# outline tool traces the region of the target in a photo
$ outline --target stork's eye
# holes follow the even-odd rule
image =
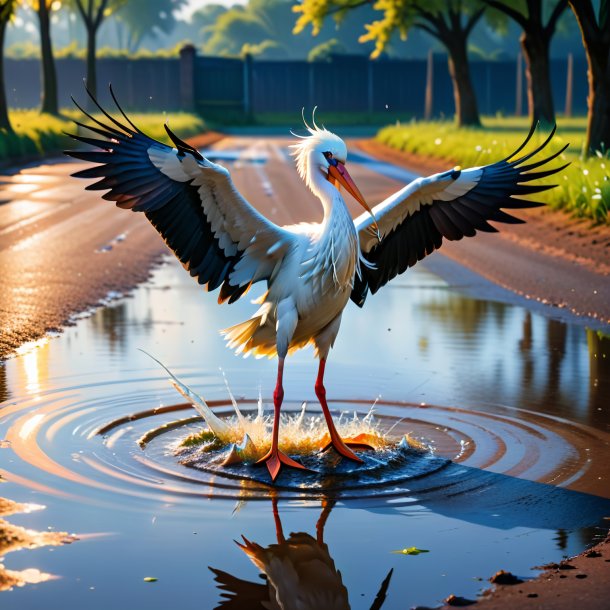
[[[324,156],[329,163],[331,165],[335,166],[337,165],[337,161],[333,158],[333,154],[329,151],[327,151],[323,153]]]

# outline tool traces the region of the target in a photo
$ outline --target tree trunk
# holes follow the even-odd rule
[[[585,147],[586,152],[590,155],[600,151],[607,154],[610,149],[610,32],[608,32],[609,8],[606,0],[601,1],[605,3],[600,6],[599,15],[597,19],[592,2],[570,2],[573,11],[579,24],[587,57],[589,90],[588,99],[588,120]]]
[[[96,40],[97,28],[87,24],[87,47],[86,68],[87,72],[86,79],[86,85],[91,94],[95,97],[97,96],[96,57]]]
[[[38,17],[39,17],[41,48],[41,59],[43,82],[43,94],[42,99],[41,112],[55,115],[59,114],[57,84],[57,79],[50,32],[50,23],[48,6],[45,0],[39,0]]]
[[[610,150],[610,44],[600,44],[598,45],[589,45],[587,49],[587,56],[589,65],[588,74],[589,89],[588,102],[589,109],[586,142],[586,149],[589,154],[594,154],[597,150],[606,153]]]
[[[466,43],[466,38],[457,36],[446,46],[449,53],[449,70],[452,80],[455,104],[456,117],[458,126],[480,126],[480,121],[476,96],[472,82],[467,54]]]
[[[7,22],[3,20],[0,20],[0,131],[12,133],[13,131],[8,114],[8,108],[5,91],[4,74],[4,47],[5,33]]]
[[[550,75],[549,50],[550,38],[537,31],[524,31],[520,39],[521,45],[526,62],[526,74],[528,86],[528,105],[530,117],[535,121],[539,120],[542,124],[555,124],[555,115]]]

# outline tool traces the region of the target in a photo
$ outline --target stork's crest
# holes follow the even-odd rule
[[[334,157],[345,161],[347,154],[347,149],[343,140],[337,135],[323,127],[319,127],[315,121],[315,107],[312,116],[312,125],[308,125],[303,113],[303,121],[305,128],[309,135],[304,136],[291,132],[295,137],[300,138],[298,142],[290,146],[292,150],[292,154],[295,158],[297,170],[301,178],[306,182],[307,186],[311,188],[310,181],[308,175],[308,168],[311,153],[316,151],[321,154],[328,151],[332,153]]]

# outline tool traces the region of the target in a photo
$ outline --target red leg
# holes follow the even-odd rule
[[[322,407],[323,413],[330,433],[331,441],[327,447],[333,446],[335,450],[343,456],[360,463],[364,461],[354,453],[342,439],[338,433],[335,426],[326,401],[326,391],[324,385],[325,359],[320,360],[318,375],[315,386],[315,391]],[[356,447],[363,448],[369,448],[361,444],[355,444]]]
[[[288,466],[300,469],[307,470],[304,466],[293,460],[285,454],[280,451],[278,447],[279,441],[279,430],[281,406],[284,398],[283,381],[284,358],[278,358],[278,371],[276,387],[273,395],[274,407],[274,416],[272,438],[272,445],[269,451],[265,456],[258,460],[257,464],[266,463],[273,482],[278,477],[282,463]]]
[[[278,544],[285,544],[286,541],[284,535],[278,508],[278,499],[276,495],[272,495],[272,508],[276,530],[276,535]]]
[[[335,500],[329,499],[322,500],[322,511],[319,518],[317,523],[316,523],[317,541],[319,545],[324,544],[324,528],[328,518],[335,504]]]

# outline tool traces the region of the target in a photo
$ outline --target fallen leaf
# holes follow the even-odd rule
[[[411,555],[418,555],[422,553],[427,553],[431,551],[424,549],[420,549],[416,547],[412,546],[414,547],[410,547],[399,550],[392,551],[392,553],[398,554]]]

